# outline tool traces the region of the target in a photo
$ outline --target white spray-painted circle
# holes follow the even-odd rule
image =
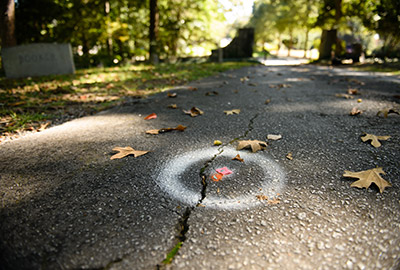
[[[202,204],[206,207],[217,209],[229,210],[250,208],[262,204],[255,196],[260,194],[260,189],[262,189],[262,194],[269,197],[273,197],[282,192],[285,182],[286,177],[284,172],[281,168],[278,163],[274,161],[263,153],[254,153],[242,151],[240,153],[241,156],[249,166],[253,163],[261,168],[265,178],[259,182],[262,184],[252,189],[245,195],[241,195],[234,198],[225,199],[212,195],[207,195]],[[206,149],[191,151],[170,160],[163,165],[156,181],[163,190],[175,199],[190,205],[195,205],[200,201],[201,197],[200,192],[196,192],[188,188],[180,182],[180,176],[184,171],[195,163],[202,160],[211,158],[218,153],[214,147]],[[225,156],[231,158],[239,154],[235,149],[227,148],[217,157],[221,157]],[[235,177],[235,174],[228,176]],[[200,181],[198,178],[193,181]]]

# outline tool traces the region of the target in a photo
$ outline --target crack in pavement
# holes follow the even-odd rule
[[[186,235],[189,230],[189,226],[188,221],[190,217],[193,210],[197,207],[202,206],[201,204],[206,197],[207,189],[207,178],[208,178],[205,174],[205,170],[210,166],[217,157],[223,153],[223,148],[237,141],[246,137],[253,129],[253,125],[256,119],[260,115],[257,112],[249,121],[248,127],[244,134],[240,136],[235,138],[227,143],[223,144],[218,148],[218,152],[210,159],[205,162],[203,166],[200,170],[199,175],[201,180],[202,188],[201,193],[201,197],[196,206],[188,206],[185,211],[183,215],[179,218],[178,226],[177,224],[178,229],[177,242],[173,248],[168,253],[162,263],[156,265],[156,270],[164,269],[166,265],[171,263],[176,255],[183,244],[187,239]]]

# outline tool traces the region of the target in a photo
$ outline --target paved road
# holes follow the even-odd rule
[[[232,71],[191,83],[198,91],[185,87],[170,90],[178,95],[171,99],[164,93],[141,100],[131,100],[124,105],[97,115],[80,119],[0,145],[1,242],[0,253],[0,269],[291,269],[399,269],[400,265],[400,115],[391,114],[386,118],[375,116],[382,108],[399,106],[399,78],[367,73],[352,73],[345,69],[311,66],[258,66]],[[367,190],[349,187],[353,180],[342,177],[344,170],[358,171],[381,167],[387,174],[383,177],[393,184],[381,194],[375,186]],[[266,140],[267,134],[281,134],[282,140],[268,142],[267,148],[254,154],[247,150],[236,151],[238,140]],[[130,146],[136,149],[152,151],[144,156],[110,160],[116,146]],[[380,148],[375,148],[359,139],[363,132],[391,136]],[[145,134],[145,130],[174,127],[180,124],[188,126],[184,132],[175,131],[156,135]],[[216,183],[209,178],[216,170],[225,166],[233,172]],[[346,93],[349,88],[358,89],[360,94],[353,99],[338,98],[335,94]],[[186,116],[181,110],[199,107],[205,114],[195,117]],[[169,265],[163,263],[166,255],[181,247]],[[354,106],[364,112],[356,117],[348,115]],[[224,110],[241,109],[240,114],[225,115]],[[159,117],[147,121],[142,118],[155,112]],[[222,140],[223,146],[213,146],[213,140]],[[244,162],[231,159],[239,153]],[[170,103],[177,103],[178,109],[167,108]],[[294,159],[286,158],[289,152]]]

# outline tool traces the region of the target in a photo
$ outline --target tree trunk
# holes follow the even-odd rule
[[[14,46],[17,44],[15,34],[15,4],[14,0],[1,0],[0,3],[1,20],[0,24],[1,40],[1,45],[4,49],[4,47],[9,47]]]
[[[330,60],[332,56],[332,48],[334,44],[336,44],[337,35],[337,31],[338,30],[335,29],[331,30],[323,30],[321,36],[321,42],[319,48],[319,60]]]
[[[157,4],[157,0],[149,0],[150,2],[150,18],[149,39],[149,54],[150,62],[153,64],[158,64],[159,60],[158,51],[158,32],[159,18],[159,14]]]
[[[305,36],[304,49],[304,54],[303,58],[307,58],[308,43],[309,35],[309,28],[307,28]],[[311,56],[310,54],[310,59],[311,57]],[[311,54],[311,52],[309,53]]]
[[[112,34],[110,28],[110,2],[106,0],[104,8],[106,18],[107,30],[107,39],[106,43],[107,51],[107,55],[110,61],[113,54],[112,51],[113,51],[113,47]]]
[[[291,50],[293,45],[293,33],[294,32],[290,31],[289,36],[290,37],[288,47],[288,51],[287,56],[290,57]]]

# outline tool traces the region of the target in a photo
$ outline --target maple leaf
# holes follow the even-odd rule
[[[167,128],[155,129],[146,131],[146,134],[149,134],[156,135],[160,133],[162,133],[169,132],[174,130],[181,131],[181,132],[185,130],[188,127],[181,125],[176,126],[178,127],[172,128]]]
[[[145,120],[156,119],[157,117],[158,116],[154,113],[152,113],[150,114],[143,119]]]
[[[275,140],[273,141],[277,140],[280,140],[282,137],[282,135],[278,135],[268,134],[267,137],[268,140]]]
[[[240,150],[246,148],[251,148],[252,150],[252,152],[257,152],[257,151],[265,149],[267,145],[267,143],[263,141],[255,140],[240,140],[238,146],[237,145],[237,150]]]
[[[386,174],[380,166],[379,168],[375,168],[363,171],[358,172],[344,171],[343,177],[347,177],[354,178],[359,178],[359,180],[352,183],[351,186],[352,187],[364,188],[368,189],[372,183],[375,183],[378,187],[380,191],[380,193],[384,193],[383,192],[386,187],[390,187],[393,186],[379,175],[382,174]]]
[[[241,110],[239,109],[234,109],[232,110],[226,110],[223,112],[227,115],[239,114]]]
[[[149,152],[150,151],[144,151],[136,150],[131,147],[127,146],[128,147],[116,147],[111,150],[116,151],[120,152],[110,157],[111,160],[116,159],[120,159],[129,155],[134,155],[135,158],[145,154]]]
[[[383,109],[379,111],[378,110],[377,116],[380,116],[378,115],[383,114],[384,117],[387,118],[388,114],[392,113],[400,115],[400,114],[399,110],[398,110],[394,108],[386,108],[384,109]]]
[[[204,112],[198,108],[197,107],[193,107],[189,110],[183,110],[184,113],[190,115],[191,117],[195,117],[199,115],[202,115]]]
[[[380,144],[379,140],[387,140],[392,136],[378,136],[371,134],[366,134],[362,137],[361,138],[363,142],[365,142],[371,140],[371,145],[377,148],[381,146],[381,142]]]
[[[244,159],[241,158],[239,154],[238,154],[233,158],[231,159],[233,160],[237,160],[241,162],[244,162]]]

